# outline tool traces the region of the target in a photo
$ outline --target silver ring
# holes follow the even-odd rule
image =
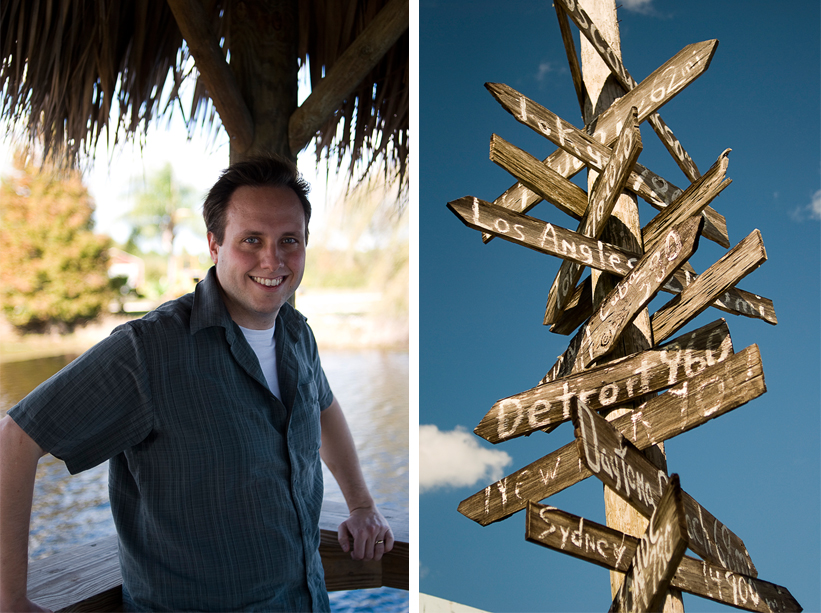
[[[384,543],[384,540],[378,540],[374,543],[376,544],[380,544]]]

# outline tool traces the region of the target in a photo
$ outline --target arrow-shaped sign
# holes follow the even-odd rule
[[[612,425],[581,401],[576,399],[572,411],[579,457],[592,473],[645,517],[650,517],[657,509],[668,480],[666,472],[658,468]],[[742,540],[708,512],[690,496],[684,493],[684,502],[690,548],[706,560],[740,573],[751,576],[758,576],[755,567]]]
[[[651,399],[632,412],[614,419],[612,424],[640,449],[644,449],[699,426],[734,409],[759,396],[766,391],[758,346],[752,345],[723,362],[707,368],[699,375],[676,385],[665,393]],[[461,502],[458,510],[467,517],[483,525],[499,521],[524,508],[527,502],[542,500],[592,475],[580,459],[574,441],[492,484]]]
[[[620,126],[624,124],[630,109],[635,106],[638,111],[638,118],[640,122],[679,93],[707,69],[719,41],[711,40],[689,45],[656,70],[634,89],[615,102],[585,129],[601,142],[609,147],[617,138]],[[526,212],[540,201],[539,197],[518,182],[493,202],[517,212]],[[573,177],[584,166],[582,162],[567,152],[557,150],[543,162],[567,178]],[[584,211],[579,211],[577,216],[581,217]]]
[[[555,508],[530,502],[527,507],[526,526],[526,540],[609,569],[625,573],[637,549],[639,538]],[[671,582],[672,586],[694,595],[745,610],[761,613],[770,613],[784,611],[802,611],[800,604],[796,601],[787,588],[756,578],[746,576],[692,557],[684,556]]]
[[[723,361],[733,355],[733,347],[726,321],[721,319],[663,345],[632,355],[557,381],[539,385],[529,390],[500,400],[493,405],[474,430],[476,434],[494,444],[558,425],[571,419],[570,398],[579,397],[594,410],[619,405],[647,394],[671,387],[684,380],[699,374],[708,367]]]

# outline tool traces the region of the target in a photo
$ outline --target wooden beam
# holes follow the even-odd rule
[[[200,0],[167,0],[180,30],[195,61],[197,68],[231,141],[231,147],[243,152],[250,147],[254,137],[254,126],[251,114],[240,91],[234,74],[227,62],[214,33],[210,31]]]
[[[332,114],[409,27],[409,0],[390,0],[338,59],[322,80],[298,109],[290,117],[288,129],[290,150],[294,156],[306,146],[319,129]]]
[[[611,606],[610,611],[639,612],[653,612],[662,611],[674,575],[679,566],[689,543],[682,492],[678,475],[673,473],[649,521],[648,529],[641,537],[634,556],[627,570],[625,579]]]
[[[28,577],[28,597],[34,601],[55,611],[120,611],[122,605],[121,576],[118,555],[118,538],[111,536],[92,543],[73,546],[51,556],[30,562]],[[347,506],[343,503],[324,501],[320,518],[320,552],[325,570],[326,588],[331,591],[385,586],[409,590],[409,517],[407,513],[388,508],[380,509],[390,524],[395,537],[394,548],[378,562],[352,560],[349,553],[343,552],[337,541],[337,526],[348,517]]]

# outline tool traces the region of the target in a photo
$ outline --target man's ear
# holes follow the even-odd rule
[[[212,260],[214,264],[217,264],[220,245],[219,245],[213,232],[208,232],[207,237],[210,255]]]

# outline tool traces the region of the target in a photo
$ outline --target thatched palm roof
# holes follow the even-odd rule
[[[201,123],[209,131],[224,125],[235,143],[227,122],[214,112],[204,83],[198,82],[192,108],[183,110],[176,92],[184,79],[197,77],[198,70],[186,72],[195,45],[187,43],[166,0],[4,0],[0,6],[2,117],[27,133],[32,140],[41,140],[48,156],[72,165],[93,155],[94,147],[107,130],[116,139],[117,128],[122,127],[130,137],[144,133],[149,123],[180,107],[191,127]],[[406,25],[404,32],[352,91],[333,103],[336,110],[316,124],[306,123],[307,139],[314,135],[317,153],[349,153],[354,163],[387,162],[387,166],[403,175],[408,153],[409,103],[409,39]],[[286,0],[299,7],[297,50],[299,62],[309,61],[312,87],[318,84],[389,0]],[[247,10],[241,0],[177,0],[186,16],[194,7],[211,35],[220,63],[232,50],[230,25],[237,12]],[[290,143],[291,154],[303,147],[306,142]],[[220,86],[225,79],[212,79],[212,90]]]

